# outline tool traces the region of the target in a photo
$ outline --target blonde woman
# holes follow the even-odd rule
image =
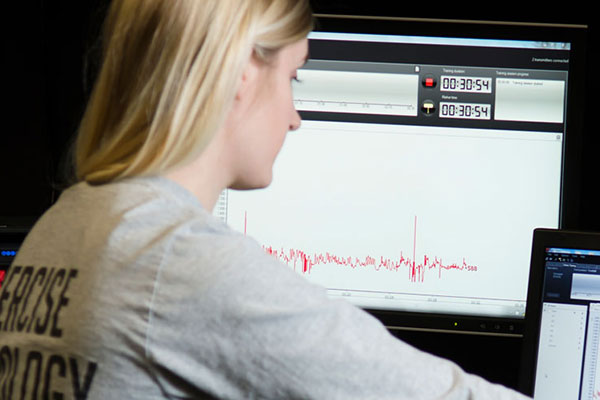
[[[40,219],[21,248],[0,293],[0,399],[185,399],[189,398],[350,399],[427,399],[520,398],[516,393],[464,373],[454,364],[422,353],[393,338],[378,322],[348,303],[327,299],[325,292],[265,254],[257,243],[233,231],[210,213],[220,192],[225,188],[252,189],[269,185],[272,165],[287,132],[298,128],[301,120],[292,103],[291,81],[307,56],[307,34],[311,28],[310,8],[305,0],[113,0],[104,30],[104,62],[79,131],[75,160],[78,184],[65,191],[57,203]]]

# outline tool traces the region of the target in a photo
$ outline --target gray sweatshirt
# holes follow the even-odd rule
[[[168,179],[153,176],[97,186],[80,183],[65,191],[57,203],[39,220],[21,248],[0,291],[0,399],[195,399],[199,398],[264,399],[524,399],[516,392],[465,373],[453,363],[424,353],[392,337],[378,321],[345,301],[328,299],[324,289],[309,282],[265,252],[257,242],[234,231],[205,210],[192,194]]]

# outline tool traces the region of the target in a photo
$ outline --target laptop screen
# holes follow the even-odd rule
[[[540,306],[538,316],[539,320],[537,340],[537,359],[535,363],[534,390],[534,399],[596,399],[600,394],[600,370],[598,366],[600,339],[600,250],[594,249],[563,247],[546,247],[544,250],[542,286]]]

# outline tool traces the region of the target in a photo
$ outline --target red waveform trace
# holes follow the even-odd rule
[[[424,256],[423,263],[418,263],[413,259],[406,257],[401,253],[399,258],[395,260],[383,257],[377,258],[369,256],[363,258],[353,257],[345,257],[327,252],[310,255],[303,251],[298,249],[278,250],[268,246],[262,246],[267,253],[277,258],[288,265],[293,267],[297,272],[299,267],[301,272],[309,275],[312,271],[313,267],[324,264],[333,264],[341,266],[346,266],[354,269],[364,267],[373,267],[375,271],[383,270],[396,271],[408,266],[408,279],[412,282],[424,282],[425,271],[438,268],[438,277],[441,278],[442,270],[456,270],[473,272],[477,271],[477,266],[469,265],[463,257],[462,263],[455,263],[445,264],[440,258],[434,257],[432,261],[427,255]]]
[[[468,264],[465,258],[460,263],[444,263],[441,258],[424,255],[422,263],[416,262],[417,216],[414,220],[413,251],[412,257],[406,257],[401,250],[399,259],[369,256],[361,257],[342,256],[328,252],[311,254],[299,249],[276,249],[270,246],[262,245],[265,252],[275,257],[303,274],[310,274],[315,266],[330,264],[347,267],[354,269],[370,267],[377,271],[383,270],[398,271],[404,268],[408,268],[408,278],[410,282],[424,282],[426,270],[438,269],[438,279],[442,277],[442,270],[452,270],[474,272],[478,270],[478,266]],[[244,217],[244,234],[247,234],[247,213]]]

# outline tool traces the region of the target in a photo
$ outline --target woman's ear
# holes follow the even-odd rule
[[[260,66],[259,61],[256,60],[255,57],[251,56],[249,61],[245,67],[241,78],[241,82],[238,88],[235,99],[237,100],[241,100],[248,97],[249,93],[253,93],[255,91],[258,84],[258,78],[260,70]]]

